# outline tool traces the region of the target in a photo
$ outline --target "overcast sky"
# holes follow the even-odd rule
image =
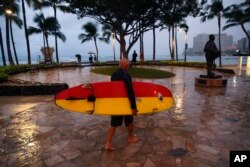
[[[78,35],[83,32],[81,29],[82,25],[86,22],[87,18],[78,20],[76,16],[71,14],[63,14],[58,11],[58,19],[61,26],[61,31],[65,34],[66,38],[66,42],[64,43],[59,40],[59,57],[69,57],[69,59],[75,58],[75,54],[79,53],[84,56],[88,56],[88,51],[95,51],[94,41],[92,41],[82,44],[81,45]],[[201,23],[199,18],[187,17],[187,23],[189,27],[188,36],[188,46],[193,48],[193,37],[197,35],[202,33],[211,34],[211,33],[218,34],[218,28],[217,19],[207,21],[206,23]],[[157,28],[156,40],[156,55],[169,55],[168,44],[168,33],[166,30],[160,31]],[[14,26],[14,34],[17,51],[19,56],[26,56],[27,53],[26,48],[26,44],[24,35],[24,31],[22,28],[21,30]],[[30,36],[31,49],[31,53],[33,58],[37,59],[38,55],[41,55],[40,49],[43,44],[42,39],[42,34]],[[144,51],[146,56],[152,57],[152,30],[144,34]],[[246,37],[241,27],[236,27],[221,32],[233,36],[234,43],[240,39]],[[113,55],[112,42],[108,44],[98,41],[99,56]],[[39,13],[39,11],[34,11],[27,8],[27,16],[28,26],[37,26],[33,23],[33,19],[36,13]],[[181,54],[184,48],[184,32],[178,32],[178,42],[179,54]],[[224,0],[224,8],[234,3],[240,3],[245,0]],[[0,25],[2,29],[4,43],[5,41],[5,21],[2,16],[0,19]],[[48,9],[43,11],[45,16],[53,16],[53,12],[52,7]],[[129,55],[131,58],[132,51],[135,50],[139,53],[139,47],[138,42],[132,49]],[[52,47],[54,44],[54,37],[50,36],[48,41]],[[119,51],[119,46],[117,41],[115,46],[117,58]],[[225,24],[225,20],[222,20],[222,28]],[[247,30],[250,30],[250,24],[247,25]]]

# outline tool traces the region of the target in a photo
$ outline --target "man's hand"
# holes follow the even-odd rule
[[[132,115],[137,115],[138,110],[136,109],[132,109]]]

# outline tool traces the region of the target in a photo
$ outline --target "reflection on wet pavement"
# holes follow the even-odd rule
[[[153,66],[157,68],[173,72],[177,76],[167,79],[134,79],[139,81],[152,82],[167,86],[173,93],[175,100],[175,106],[168,111],[153,115],[135,116],[135,133],[142,139],[141,143],[127,144],[127,132],[124,126],[117,129],[113,143],[118,149],[109,153],[102,150],[105,140],[107,131],[110,125],[110,118],[106,116],[98,116],[69,112],[54,105],[54,96],[40,96],[0,97],[0,167],[11,166],[36,166],[95,167],[99,166],[104,167],[140,167],[144,166],[155,167],[171,166],[170,167],[229,166],[229,150],[245,150],[250,147],[250,119],[249,115],[250,101],[250,78],[243,75],[224,75],[228,80],[227,88],[212,88],[198,87],[194,85],[195,77],[205,73],[205,69],[196,69],[194,68]],[[64,68],[62,69],[50,69],[33,73],[24,73],[12,76],[19,79],[43,82],[65,82],[72,86],[83,83],[105,81],[109,81],[111,77],[91,73],[89,68]]]

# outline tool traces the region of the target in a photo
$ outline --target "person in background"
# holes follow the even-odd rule
[[[93,62],[93,56],[91,55],[90,54],[89,59],[90,64],[94,63]]]
[[[135,50],[134,53],[132,55],[132,62],[135,63],[136,63],[137,54]]]
[[[127,126],[128,136],[128,142],[130,143],[134,143],[140,141],[140,139],[134,135],[133,130],[134,129],[133,124],[133,115],[136,115],[138,111],[137,110],[137,109],[134,92],[133,88],[132,81],[131,77],[128,72],[129,66],[129,62],[127,59],[123,58],[124,59],[121,59],[119,63],[119,67],[111,76],[111,81],[124,81],[125,83],[129,98],[131,107],[131,115],[123,116],[124,115],[118,116],[111,116],[111,126],[108,132],[105,145],[104,148],[105,150],[112,151],[113,150],[112,145],[112,139],[115,133],[117,127],[122,125],[123,121],[124,121],[126,128]]]
[[[205,55],[207,63],[207,76],[210,77],[215,77],[215,73],[212,72],[214,60],[218,57],[219,57],[219,52],[214,42],[215,38],[216,37],[212,34],[210,34],[209,37],[209,42],[208,40],[204,48]]]

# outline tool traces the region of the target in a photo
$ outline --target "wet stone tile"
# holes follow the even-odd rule
[[[137,162],[127,162],[125,165],[125,167],[141,167],[141,164]]]
[[[156,165],[148,158],[145,163],[144,166],[145,167],[156,167]]]
[[[71,147],[67,147],[69,148],[66,148],[60,151],[59,154],[61,155],[68,160],[69,160],[73,159],[81,155],[81,152],[78,150]]]
[[[59,155],[55,155],[50,158],[46,160],[45,159],[45,164],[50,167],[51,166],[53,166],[59,163],[64,161],[64,159]]]
[[[207,152],[211,154],[215,155],[219,154],[220,150],[217,148],[212,147],[207,145],[199,144],[198,143],[198,148],[200,151]]]

